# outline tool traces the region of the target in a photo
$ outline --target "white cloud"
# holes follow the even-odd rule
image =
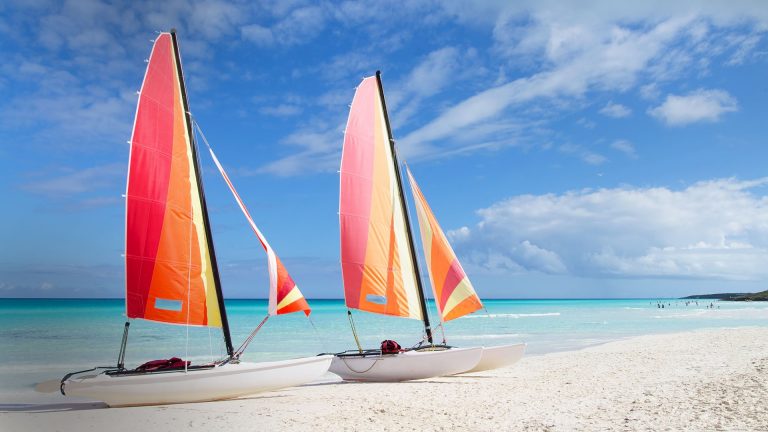
[[[533,244],[527,240],[524,240],[512,249],[516,255],[516,259],[524,268],[535,268],[545,273],[553,274],[566,273],[566,267],[557,253]]]
[[[660,94],[657,83],[652,83],[641,86],[639,90],[640,96],[644,99],[649,100],[653,100],[659,98]]]
[[[281,45],[286,46],[301,44],[313,39],[325,28],[327,20],[326,12],[320,6],[305,6],[294,9],[271,26],[265,26],[258,24],[248,24],[241,27],[240,32],[243,39],[261,46]]]
[[[393,111],[392,120],[395,127],[401,127],[407,124],[409,119],[419,111],[424,100],[442,91],[459,78],[462,63],[466,64],[467,57],[471,57],[471,53],[464,53],[455,47],[447,46],[431,52],[418,64],[410,71],[406,77],[394,91],[388,91],[387,99],[388,107]]]
[[[591,277],[650,277],[752,280],[768,277],[768,194],[766,190],[768,177],[749,181],[725,179],[699,182],[681,190],[665,188],[623,188],[573,191],[562,194],[526,195],[510,198],[478,211],[481,221],[475,228],[462,228],[459,235],[452,236],[458,251],[468,258],[473,265],[483,267],[486,259],[504,263],[507,268],[558,274],[566,271],[571,275]]]
[[[245,20],[247,16],[242,9],[242,6],[225,1],[209,0],[191,2],[188,10],[184,13],[188,18],[190,28],[194,29],[195,33],[201,33],[208,39],[215,39],[227,34],[231,34],[238,25]]]
[[[647,110],[650,115],[672,126],[680,126],[697,122],[718,122],[723,113],[738,111],[738,102],[729,93],[723,90],[712,90],[700,89],[686,95],[668,95],[664,102],[657,107]]]
[[[680,247],[650,247],[645,255],[630,257],[618,256],[612,251],[605,251],[593,254],[590,258],[595,265],[603,270],[606,275],[645,277],[704,278],[736,280],[754,280],[768,275],[763,269],[768,259],[768,250],[738,243],[728,244],[713,244],[699,243],[695,245]]]
[[[128,139],[136,103],[133,91],[138,90],[145,65],[140,60],[147,57],[156,30],[166,31],[173,27],[178,28],[187,70],[192,70],[199,59],[209,57],[211,44],[224,36],[234,33],[239,23],[248,17],[245,6],[218,0],[149,2],[108,2],[90,0],[61,2],[41,1],[33,10],[29,2],[8,5],[7,13],[14,18],[13,50],[6,52],[6,62],[0,66],[0,75],[14,83],[14,88],[6,94],[0,106],[0,129],[28,137],[28,144],[48,149],[53,148],[83,152],[112,152]],[[188,82],[192,86],[199,86],[205,79],[201,72]],[[25,28],[40,29],[32,35]]]
[[[274,37],[272,32],[269,28],[256,24],[252,24],[241,27],[241,37],[245,40],[249,41],[261,46],[271,46],[274,42]]]
[[[461,66],[475,56],[472,50],[462,51],[454,47],[444,47],[429,53],[407,73],[404,79],[390,85],[385,81],[387,106],[392,117],[393,128],[401,127],[408,122],[408,118],[420,109],[426,100],[447,88],[462,74]],[[344,120],[340,118],[336,127],[329,129],[327,125],[335,122],[325,120],[322,125],[316,118],[311,121],[313,125],[304,127],[302,132],[293,133],[281,141],[284,145],[301,149],[298,153],[281,158],[262,167],[257,171],[285,176],[321,172],[332,172],[338,170],[343,132]],[[352,54],[335,57],[327,68],[326,79],[338,79],[337,74],[368,68],[368,73],[360,73],[360,78],[370,75],[371,57],[358,54]],[[348,107],[355,91],[351,88],[346,91],[330,92],[317,98],[315,103],[337,111],[339,106]],[[468,128],[456,135],[465,141],[473,139],[478,133],[482,136],[487,135],[476,128]],[[483,128],[509,129],[515,126],[507,124],[484,124]],[[486,142],[478,143],[473,141],[473,145],[485,148],[496,144]],[[277,111],[268,108],[266,114],[277,115]],[[471,147],[457,151],[472,151],[478,147]],[[443,158],[454,154],[450,152],[443,152]],[[406,148],[403,154],[407,156],[411,154]],[[345,119],[348,113],[344,108],[343,113]]]
[[[576,123],[580,125],[586,129],[593,129],[596,127],[596,123],[584,117],[583,117],[576,121]]]
[[[317,71],[325,80],[333,82],[344,82],[347,88],[353,88],[363,77],[372,75],[383,61],[381,53],[371,52],[352,51],[332,57],[329,61],[324,63],[317,67]]]
[[[458,73],[458,69],[461,57],[469,54],[460,52],[457,48],[450,46],[446,46],[429,53],[424,60],[410,71],[403,86],[409,93],[424,97],[433,95],[443,90],[454,78],[453,76]]]
[[[482,26],[492,24],[496,44],[494,54],[508,58],[512,70],[529,69],[533,74],[479,92],[461,101],[452,103],[435,118],[420,128],[412,131],[401,140],[410,155],[426,156],[429,151],[444,152],[446,147],[465,145],[452,139],[458,131],[472,125],[495,121],[500,117],[517,114],[511,111],[517,106],[528,106],[550,99],[582,98],[588,93],[601,91],[626,92],[649,78],[659,81],[674,79],[699,71],[705,72],[713,58],[724,51],[706,50],[715,44],[722,49],[735,50],[737,46],[716,42],[725,28],[729,32],[755,31],[768,25],[768,12],[754,3],[729,6],[718,4],[648,2],[629,6],[590,1],[589,6],[547,1],[542,2],[489,3],[477,8],[467,8],[459,2],[444,3],[447,10],[457,16],[459,20]],[[606,115],[628,115],[628,107],[608,109]],[[645,97],[654,97],[655,85],[644,84]],[[504,135],[495,134],[481,139],[504,142]],[[746,46],[745,53],[754,52],[754,46]],[[502,68],[498,76],[508,76]]]
[[[63,198],[96,190],[113,187],[125,179],[126,171],[126,165],[123,163],[114,163],[101,166],[97,166],[78,170],[70,169],[64,169],[65,173],[53,178],[32,181],[22,185],[22,189],[34,193],[54,197],[59,197]]]
[[[605,156],[595,153],[591,152],[587,152],[582,155],[582,160],[591,165],[600,165],[604,163],[608,160]]]
[[[579,55],[572,55],[565,61],[552,69],[481,92],[455,105],[421,128],[410,133],[402,141],[415,150],[427,143],[448,137],[465,127],[496,118],[511,106],[529,102],[537,98],[580,97],[589,89],[622,90],[634,85],[638,75],[691,21],[690,16],[667,20],[653,27],[648,32],[617,29],[610,33],[604,41],[583,48]]]
[[[290,104],[280,104],[273,107],[263,107],[258,110],[262,113],[273,116],[280,117],[285,117],[299,115],[302,111],[301,107],[296,105]]]
[[[337,129],[331,129],[324,132],[317,132],[309,130],[295,132],[284,139],[282,144],[301,149],[298,153],[279,159],[258,169],[256,173],[268,173],[283,176],[302,175],[317,172],[332,172],[337,171],[340,162],[341,144],[343,140],[343,133]]]
[[[636,149],[632,143],[626,140],[617,140],[610,144],[612,148],[619,151],[623,153],[627,156],[631,158],[636,159],[637,155]]]
[[[757,45],[761,39],[761,35],[751,34],[753,35],[740,36],[733,38],[734,44],[737,48],[727,63],[730,66],[740,65],[746,61],[749,56],[753,54]]]
[[[616,118],[621,118],[628,117],[633,112],[629,108],[623,105],[610,102],[600,110],[600,113],[606,116]]]
[[[130,58],[148,53],[147,29],[179,28],[187,70],[194,71],[188,82],[192,90],[205,85],[206,78],[221,80],[220,65],[236,77],[240,66],[202,61],[220,57],[211,45],[235,34],[259,46],[281,50],[315,41],[326,31],[332,41],[336,32],[360,34],[359,44],[350,44],[348,53],[329,47],[333,60],[322,65],[300,62],[296,76],[306,77],[310,69],[332,82],[315,101],[331,109],[330,97],[349,94],[342,103],[348,105],[356,78],[372,73],[376,64],[392,78],[385,83],[393,121],[404,154],[410,157],[442,157],[518,144],[532,128],[547,128],[545,123],[591,92],[632,90],[649,78],[679,78],[682,56],[689,47],[700,49],[688,57],[710,58],[716,54],[730,56],[732,65],[746,60],[757,48],[768,14],[758,3],[716,4],[653,2],[622,6],[590,1],[589,7],[553,1],[483,2],[468,7],[464,2],[413,1],[393,7],[385,2],[372,1],[313,4],[305,1],[226,2],[222,0],[110,3],[95,0],[82,2],[41,2],[33,16],[17,26],[41,29],[32,40],[13,39],[28,44],[23,54],[0,65],[0,88],[26,72],[26,83],[34,88],[35,67],[17,70],[16,64],[45,65],[49,71],[36,89],[6,100],[2,107],[2,126],[26,125],[41,112],[51,113],[37,128],[36,141],[45,143],[74,137],[82,148],[85,141],[122,143],[128,133],[135,100],[124,98],[125,89],[137,88],[142,67]],[[439,47],[431,52],[409,50],[407,56],[399,55],[413,38],[441,28],[446,25],[450,32],[480,29],[490,40],[434,39]],[[312,122],[337,124],[337,119],[317,114],[293,130],[310,128]],[[268,115],[291,115],[295,109],[276,104],[262,112]],[[422,56],[417,64],[405,65],[402,58],[412,58],[414,52]],[[55,71],[71,71],[67,81],[60,74],[54,83]],[[591,163],[601,163],[600,155],[583,157]],[[522,106],[531,112],[524,119],[517,115]],[[542,103],[557,107],[543,115]],[[331,159],[338,149],[332,148],[322,157]],[[731,38],[718,44],[712,42],[724,34]],[[707,55],[706,44],[718,46]],[[55,56],[39,58],[38,52]],[[24,14],[8,14],[15,20]],[[536,125],[524,131],[522,124]],[[389,20],[379,20],[387,12]]]
[[[559,151],[565,154],[574,155],[578,157],[588,164],[593,165],[600,165],[606,162],[608,159],[604,156],[586,149],[580,145],[572,144],[565,144],[558,147]]]

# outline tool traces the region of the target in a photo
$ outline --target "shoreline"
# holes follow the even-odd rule
[[[56,404],[36,407],[47,412],[32,412],[19,405],[15,411],[8,411],[9,406],[0,406],[0,425],[11,430],[108,430],[112,431],[163,430],[179,427],[194,431],[221,428],[232,430],[397,430],[404,427],[416,430],[451,430],[463,427],[472,430],[662,430],[767,430],[768,421],[761,404],[768,398],[768,326],[696,330],[687,332],[640,336],[575,350],[528,356],[510,368],[452,377],[443,377],[403,383],[317,383],[227,401],[147,407],[100,409],[95,404]]]

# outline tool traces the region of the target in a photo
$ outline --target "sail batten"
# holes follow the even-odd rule
[[[132,136],[126,196],[126,313],[128,317],[174,324],[221,327],[226,325],[220,301],[214,254],[211,242],[187,110],[179,60],[171,33],[162,33],[155,41],[139,97]],[[179,307],[163,307],[169,303]]]

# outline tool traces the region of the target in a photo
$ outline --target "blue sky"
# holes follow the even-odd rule
[[[0,184],[5,196],[0,217],[0,297],[121,297],[125,173],[136,98],[156,30],[178,29],[191,109],[257,222],[308,298],[342,296],[338,256],[338,165],[348,107],[359,80],[381,69],[395,139],[481,297],[651,297],[709,292],[765,290],[768,277],[768,86],[766,82],[768,9],[762,1],[586,2],[516,1],[303,2],[144,1],[122,2],[14,0],[0,4]],[[264,253],[209,159],[204,158],[205,184],[225,292],[228,297],[265,297],[268,289]]]

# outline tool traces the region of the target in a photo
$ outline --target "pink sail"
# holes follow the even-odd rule
[[[170,33],[161,33],[155,42],[140,93],[132,136],[126,196],[126,309],[128,318],[139,318],[169,323],[221,327],[222,322],[207,230],[187,115],[184,106],[185,93],[175,50]]]
[[[413,260],[410,254],[405,222],[406,218],[396,177],[393,149],[389,140],[381,94],[376,76],[365,78],[357,88],[351,107],[345,134],[340,173],[340,233],[341,261],[346,303],[348,307],[375,313],[418,319],[422,319]]]
[[[416,206],[423,248],[434,296],[442,321],[448,321],[469,314],[483,307],[481,302],[470,282],[423,195],[408,168],[408,175]]]

